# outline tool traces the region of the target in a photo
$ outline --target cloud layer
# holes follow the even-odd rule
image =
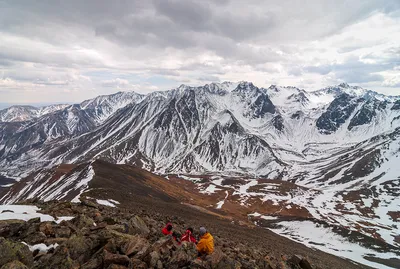
[[[25,103],[61,101],[74,102],[100,94],[110,93],[120,90],[134,90],[141,92],[170,89],[182,83],[197,85],[207,82],[249,80],[261,86],[272,84],[293,85],[311,90],[345,81],[387,94],[400,95],[400,2],[396,0],[337,0],[313,0],[305,2],[301,0],[275,1],[183,0],[121,1],[95,0],[78,1],[28,0],[2,0],[0,4],[0,102]]]

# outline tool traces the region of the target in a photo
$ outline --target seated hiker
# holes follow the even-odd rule
[[[170,222],[168,223],[167,224],[162,230],[162,233],[165,235],[171,235],[172,233],[172,231],[173,227],[171,223]]]
[[[214,249],[214,243],[213,236],[203,227],[201,227],[200,230],[200,239],[197,245],[198,257],[206,255],[213,253]]]
[[[188,242],[192,242],[196,244],[196,239],[193,235],[193,230],[192,228],[188,228],[185,233],[186,234],[183,234],[181,238],[181,242],[187,241]]]
[[[171,223],[170,222],[162,229],[162,233],[166,236],[171,235],[175,240],[175,241],[179,242],[178,237],[179,239],[180,235],[173,231],[173,227]]]

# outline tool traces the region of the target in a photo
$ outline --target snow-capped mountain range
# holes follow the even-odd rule
[[[314,191],[291,197],[298,204],[307,209],[313,217],[325,219],[333,223],[351,227],[356,222],[360,230],[373,228],[375,235],[393,245],[400,240],[395,232],[400,218],[400,124],[400,98],[381,94],[345,84],[310,92],[293,87],[282,87],[273,85],[268,88],[257,87],[250,82],[208,84],[200,87],[181,86],[173,90],[142,95],[130,92],[98,97],[76,105],[67,106],[38,117],[32,117],[27,121],[9,121],[0,123],[0,173],[7,177],[21,178],[40,168],[54,166],[61,163],[82,163],[98,158],[114,163],[133,164],[159,174],[228,175],[288,180]]]
[[[0,122],[15,122],[28,121],[59,110],[66,108],[69,105],[61,104],[52,105],[36,108],[38,107],[23,105],[14,106],[1,110],[0,111]]]

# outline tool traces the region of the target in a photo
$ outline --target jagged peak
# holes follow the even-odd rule
[[[348,83],[344,82],[340,84],[339,83],[338,87],[346,88],[350,88],[351,87]]]

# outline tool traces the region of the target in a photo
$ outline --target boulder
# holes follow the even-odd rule
[[[91,257],[94,252],[97,251],[98,247],[98,241],[92,239],[87,237],[81,236],[73,236],[67,240],[62,246],[68,249],[69,255],[69,257],[73,260],[78,262],[82,264],[86,263]]]
[[[59,202],[57,203],[46,210],[44,210],[44,213],[47,213],[53,216],[59,217],[62,216],[71,216],[73,215],[72,204],[71,202]]]
[[[81,269],[94,269],[103,268],[103,259],[100,252],[100,255],[94,255],[89,261],[82,265]]]
[[[302,269],[312,269],[312,267],[310,263],[307,259],[303,258],[300,262],[299,264]]]
[[[139,269],[147,269],[148,267],[146,263],[139,259],[133,258],[132,257],[131,262],[132,268]]]
[[[124,225],[120,224],[115,224],[113,225],[108,225],[108,229],[111,229],[117,231],[121,233],[125,233],[126,231],[126,229]]]
[[[8,237],[16,235],[22,227],[25,222],[26,221],[20,220],[0,220],[0,237]]]
[[[287,264],[291,265],[297,268],[306,269],[312,269],[312,267],[308,260],[302,256],[300,255],[294,255],[287,259]]]
[[[144,238],[138,235],[133,238],[127,241],[121,248],[122,253],[123,253],[128,256],[133,256],[134,254],[136,258],[142,258],[147,255],[150,249],[150,245],[148,241]]]
[[[19,261],[15,260],[17,261],[13,261],[6,264],[1,267],[0,269],[28,269],[28,267],[24,264]]]
[[[55,235],[55,234],[52,223],[53,222],[47,221],[45,222],[40,223],[39,227],[39,231],[46,235],[48,237],[54,237]]]
[[[0,237],[0,266],[2,266],[10,262],[16,261],[16,260],[21,262],[29,267],[32,266],[33,262],[33,258],[32,254],[27,246],[21,243],[9,241],[4,238]]]
[[[103,218],[103,222],[104,222],[108,225],[113,225],[118,223],[118,220],[116,218],[107,216]]]
[[[82,214],[78,216],[71,220],[71,222],[76,228],[81,229],[85,228],[85,227],[89,228],[89,227],[93,226],[94,222],[93,219],[92,219],[85,215]]]
[[[158,252],[156,251],[152,251],[147,257],[146,255],[145,262],[146,262],[148,266],[152,268],[157,266],[157,264],[161,257],[160,256]]]
[[[83,197],[78,198],[80,199],[82,205],[93,208],[98,209],[99,206],[95,203]]]
[[[152,245],[152,249],[155,251],[160,252],[158,253],[163,254],[169,252],[170,252],[170,250],[176,249],[178,246],[176,242],[171,236],[167,236],[167,237],[162,238],[157,241]]]
[[[150,230],[146,224],[140,217],[136,215],[131,219],[130,219],[128,227],[128,233],[131,234],[139,234],[147,236],[150,232]]]
[[[175,269],[181,268],[186,266],[190,266],[191,262],[197,257],[197,252],[193,246],[191,248],[187,243],[189,242],[184,242],[185,244],[178,248],[175,252],[174,250],[172,257],[169,260],[167,266],[169,268]],[[191,244],[193,245],[193,243],[189,243]]]
[[[103,260],[104,268],[108,268],[110,265],[115,264],[127,266],[130,264],[130,260],[128,256],[124,255],[116,254],[114,254],[106,250],[103,250]]]
[[[40,259],[40,264],[38,264],[34,268],[47,268],[68,269],[74,269],[79,268],[79,262],[72,259],[68,248],[63,246],[59,246],[55,251],[54,254],[48,254],[44,256]]]
[[[34,232],[24,237],[22,237],[25,242],[31,245],[34,245],[44,243],[47,238],[45,234],[42,232]]]
[[[54,230],[55,237],[62,238],[69,238],[71,235],[71,229],[67,226],[57,226],[59,227],[55,227]]]
[[[33,218],[27,221],[26,224],[29,226],[33,224],[40,224],[41,222],[41,221],[40,217],[35,217],[37,218]]]
[[[215,248],[214,252],[211,254],[206,256],[205,259],[207,261],[211,268],[214,268],[226,257],[220,248]]]

